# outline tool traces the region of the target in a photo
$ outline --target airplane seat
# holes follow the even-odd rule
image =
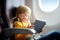
[[[10,10],[9,15],[10,19],[11,19],[16,16],[16,13],[17,7],[12,7]]]
[[[5,38],[6,38],[4,34],[5,34],[4,29],[7,28],[11,28],[10,22],[7,20],[10,19],[13,17],[15,17],[16,11],[16,7],[12,7],[10,10],[9,15],[10,17],[8,19],[7,14],[6,14],[5,18],[4,16],[0,16],[0,38],[1,40],[5,40]],[[6,20],[4,19],[7,18]]]
[[[4,39],[4,35],[3,30],[5,27],[5,25],[1,16],[0,17],[0,39]]]
[[[9,28],[11,28],[12,27],[13,29],[12,25],[13,27],[13,22],[14,18],[16,15],[16,13],[17,7],[12,7],[10,10],[9,15],[10,19],[10,23],[9,26],[10,24]]]
[[[0,34],[3,26],[3,21],[1,15],[0,18]]]

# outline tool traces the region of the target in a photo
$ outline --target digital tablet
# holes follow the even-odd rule
[[[34,24],[35,26],[34,27],[37,33],[41,33],[40,32],[46,23],[46,22],[38,20],[35,20]]]

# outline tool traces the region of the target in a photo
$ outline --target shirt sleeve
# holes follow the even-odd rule
[[[17,21],[15,22],[14,23],[14,27],[17,28],[21,28],[22,26],[21,22]]]

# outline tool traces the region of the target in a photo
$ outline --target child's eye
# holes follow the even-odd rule
[[[30,15],[26,15],[24,16],[28,16]]]

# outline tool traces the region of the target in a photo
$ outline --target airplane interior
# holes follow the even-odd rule
[[[60,0],[0,0],[0,40],[15,40],[15,36],[14,38],[15,34],[31,34],[32,35],[31,38],[28,39],[29,40],[60,40],[60,17],[59,19],[60,15]],[[27,28],[14,28],[13,23],[12,25],[11,19],[16,16],[16,12],[18,7],[22,5],[24,5],[29,7],[30,9],[31,7],[31,18],[30,19],[31,23],[35,25],[34,28],[35,29]],[[27,39],[26,39],[26,40],[27,40]]]

